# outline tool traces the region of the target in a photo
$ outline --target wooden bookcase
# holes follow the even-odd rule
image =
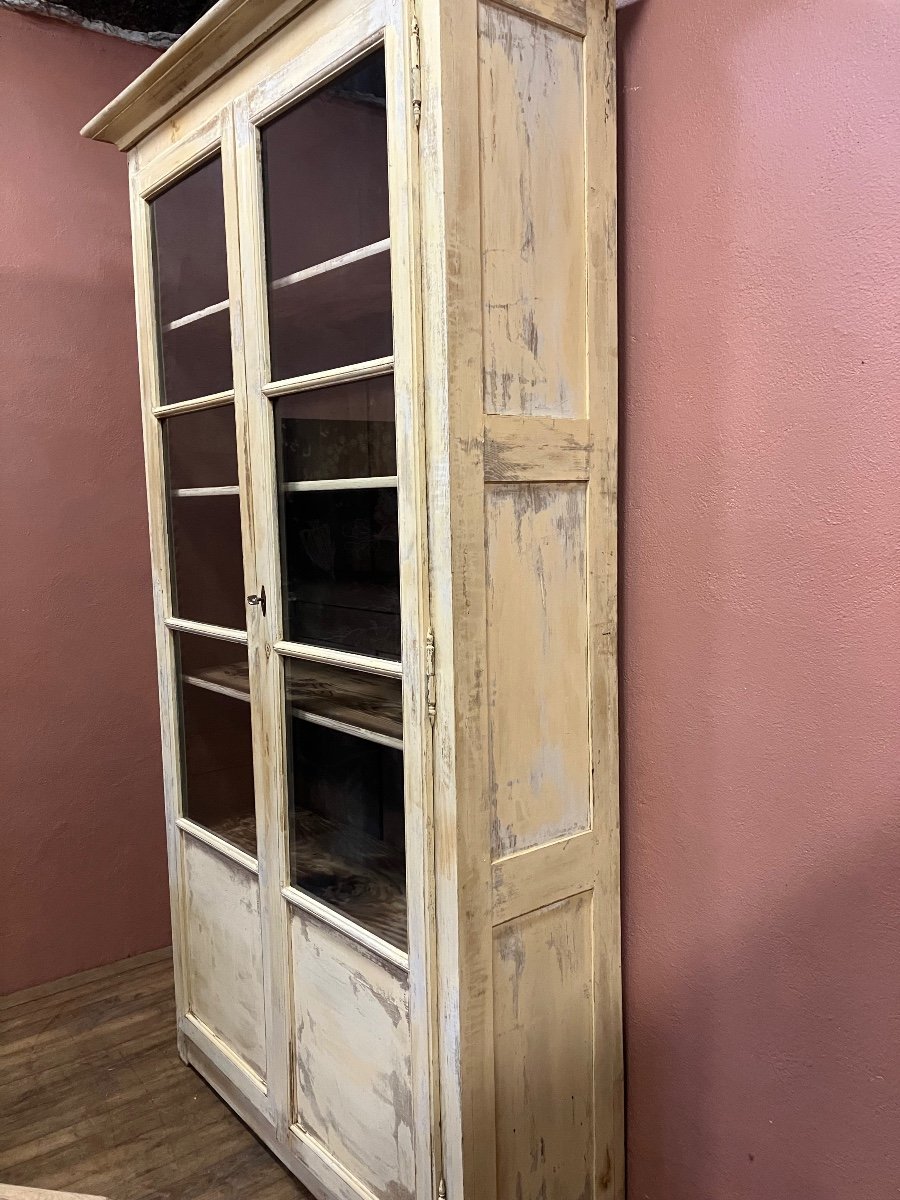
[[[598,0],[221,0],[83,131],[129,152],[137,311],[159,673],[180,1051],[315,1194],[333,1200],[606,1200],[623,1197],[616,644],[616,282],[614,5]]]

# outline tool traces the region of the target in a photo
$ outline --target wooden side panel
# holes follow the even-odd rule
[[[486,485],[487,676],[489,788],[493,812],[492,855],[496,858],[588,828],[590,821],[591,766],[590,762],[586,529],[586,488],[582,483],[524,483]]]
[[[494,934],[494,1007],[498,1200],[585,1200],[594,1195],[592,1181],[594,1156],[593,1053],[593,1014],[591,896],[585,893],[496,927]]]
[[[418,0],[422,43],[427,398],[435,408],[428,427],[431,553],[436,570],[433,605],[437,653],[436,796],[438,943],[442,992],[441,1095],[447,1196],[464,1200],[622,1200],[624,1157],[619,928],[616,651],[616,426],[615,7],[600,0]]]
[[[228,860],[200,842],[187,836],[183,838],[185,929],[188,1000],[188,1011],[212,1031],[262,1079],[266,1074],[266,1029],[263,987],[262,948],[258,878],[244,867]]]
[[[574,417],[586,413],[586,283],[583,39],[493,4],[480,5],[479,70],[481,125],[482,280],[484,319],[484,397],[486,413],[524,413]]]
[[[295,1055],[296,1123],[304,1134],[379,1200],[406,1200],[414,1195],[414,1155],[408,988],[406,975],[308,914],[298,912],[292,916],[292,937],[295,978]]]

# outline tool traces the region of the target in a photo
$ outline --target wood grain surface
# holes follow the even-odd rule
[[[87,1195],[82,1193],[61,1192],[42,1189],[25,1188],[0,1184],[0,1200],[107,1200],[107,1198]]]
[[[24,1188],[0,1184],[0,1200],[106,1200],[106,1198],[68,1192],[49,1191],[41,1189]]]
[[[9,1003],[0,1013],[0,1180],[0,1195],[6,1200],[57,1196],[58,1189],[70,1189],[68,1195],[106,1197],[116,1200],[228,1200],[252,1196],[256,1200],[312,1200],[311,1194],[284,1169],[194,1071],[180,1062],[175,1045],[175,1018],[171,957],[147,961],[146,956],[99,976],[94,972],[70,979],[65,989],[27,995],[21,1004]],[[21,1191],[21,1187],[55,1190]]]

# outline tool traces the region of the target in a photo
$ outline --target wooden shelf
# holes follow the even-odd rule
[[[286,692],[292,715],[300,719],[396,749],[402,749],[402,705],[399,686],[388,679],[320,663],[304,662],[302,668],[292,664],[286,667]],[[248,666],[244,661],[182,675],[184,683],[246,702],[250,699]]]
[[[274,291],[297,284],[311,278],[341,269],[347,266],[378,254],[390,252],[390,239],[386,238],[285,276],[270,282],[270,290]]]
[[[398,476],[378,476],[296,481],[288,482],[282,485],[282,490],[286,493],[329,491],[364,490],[386,488],[396,489],[398,485]],[[239,485],[220,486],[176,488],[171,490],[171,496],[179,498],[226,496],[239,496]]]
[[[398,488],[398,478],[395,474],[390,476],[368,476],[288,482],[282,485],[284,492],[291,493],[313,491],[325,491],[356,490],[386,488]]]
[[[189,325],[201,320],[229,309],[230,301],[226,299],[196,311],[187,314],[162,326],[163,332],[170,332]]]
[[[178,498],[228,496],[239,496],[239,485],[222,486],[177,488],[171,489],[171,495]]]
[[[375,255],[390,252],[390,238],[386,238],[301,270],[276,279],[269,286],[272,291],[292,286],[314,277],[341,269],[347,266]],[[171,332],[230,309],[230,301],[226,299],[195,311],[162,325],[162,332]]]

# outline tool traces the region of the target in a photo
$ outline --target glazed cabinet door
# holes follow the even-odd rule
[[[234,111],[238,159],[249,456],[257,576],[269,602],[250,619],[259,634],[257,667],[266,725],[267,897],[271,961],[277,964],[280,1011],[269,1041],[270,1062],[285,1073],[277,1084],[279,1127],[290,1149],[331,1195],[389,1200],[434,1196],[431,1132],[434,1120],[429,1052],[430,726],[426,702],[427,592],[422,413],[416,330],[415,126],[409,96],[410,15],[394,0],[357,4],[336,0],[312,10],[308,25],[321,31],[296,57],[237,100]]]
[[[263,600],[257,596],[246,451],[246,397],[242,356],[235,162],[232,115],[228,109],[131,178],[139,334],[168,826],[179,1039],[198,1045],[228,1083],[264,1114],[272,1112],[267,1039],[272,995],[263,930],[264,892],[260,886],[260,845],[265,813],[260,747],[262,726],[247,618]]]

